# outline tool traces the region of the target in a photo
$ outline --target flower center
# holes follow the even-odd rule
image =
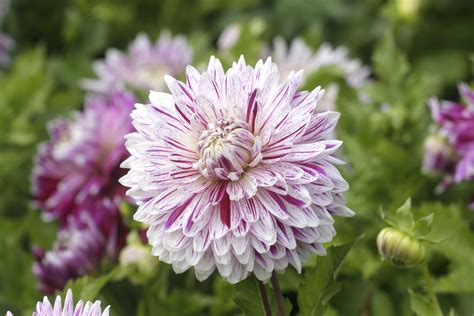
[[[199,138],[198,147],[200,158],[193,166],[202,173],[206,178],[215,178],[234,181],[238,180],[251,161],[252,155],[252,148],[254,144],[254,138],[253,133],[249,132],[247,123],[237,119],[232,118],[224,120],[220,120],[214,123],[208,125],[208,129],[203,132]]]

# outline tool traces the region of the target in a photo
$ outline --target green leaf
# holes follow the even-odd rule
[[[381,79],[390,83],[398,83],[402,81],[409,72],[409,66],[407,62],[406,57],[400,52],[396,46],[393,36],[390,34],[384,38],[384,39],[376,49],[373,56],[374,68],[375,72]]]
[[[236,284],[234,288],[234,301],[241,309],[245,315],[251,316],[253,315],[258,316],[265,315],[258,288],[258,280],[252,276],[243,281]],[[277,313],[277,307],[273,292],[268,286],[265,286],[268,298],[272,312],[275,316]],[[292,307],[291,303],[285,299],[284,304],[286,314],[289,315],[291,311]]]
[[[415,293],[410,289],[409,288],[410,302],[411,308],[413,312],[415,312],[416,315],[421,316],[430,316],[437,315],[437,312],[434,306],[430,301],[429,299],[424,296]]]
[[[327,255],[323,257],[318,257],[318,261],[315,267],[306,270],[304,277],[304,282],[298,290],[298,299],[301,315],[323,315],[328,307],[328,304],[332,297],[340,291],[342,284],[336,281],[336,276],[344,261],[348,253],[354,245],[360,238],[349,243],[339,246],[332,246],[327,251]]]
[[[108,273],[104,275],[97,277],[85,276],[76,280],[70,281],[68,283],[65,287],[63,296],[67,290],[67,289],[71,289],[76,296],[79,296],[75,299],[81,299],[85,301],[94,301],[97,297],[104,286],[112,280],[120,271],[120,267],[115,268]]]
[[[382,220],[387,224],[391,226],[396,227],[396,225],[393,219],[392,218],[391,214],[387,213],[380,205],[379,212],[379,214]]]
[[[396,223],[399,228],[406,231],[410,231],[414,224],[413,213],[412,215],[411,206],[411,198],[408,198],[402,206],[396,211],[395,216]]]
[[[420,237],[425,236],[430,233],[432,226],[434,214],[432,213],[428,215],[421,218],[416,221],[413,227],[413,233],[415,237]]]

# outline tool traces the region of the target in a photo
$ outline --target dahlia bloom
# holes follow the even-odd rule
[[[444,189],[451,184],[474,180],[474,91],[466,84],[459,84],[459,92],[466,105],[447,101],[440,101],[432,98],[429,102],[433,118],[438,127],[438,133],[444,137],[454,152],[453,167],[449,170],[445,171],[445,178],[440,187]],[[425,157],[433,154],[426,150]]]
[[[440,173],[450,172],[454,166],[457,158],[455,152],[452,147],[446,139],[446,138],[441,135],[431,135],[426,139],[424,148],[425,152],[423,159],[422,169],[424,172],[437,174]]]
[[[100,301],[91,302],[87,301],[85,305],[81,299],[74,307],[74,305],[72,290],[68,289],[64,303],[64,307],[62,304],[60,295],[57,296],[53,306],[45,295],[42,302],[38,302],[36,306],[36,311],[32,312],[32,316],[101,316],[108,316],[109,312],[110,306],[108,306],[102,311],[100,304]],[[14,316],[9,312],[7,312],[6,316]]]
[[[83,87],[87,90],[103,93],[107,93],[118,88],[129,87],[135,89],[148,91],[153,89],[158,90],[165,88],[165,83],[163,78],[165,74],[170,74],[174,76],[179,76],[184,70],[185,66],[191,62],[192,58],[192,50],[188,45],[185,37],[181,36],[172,37],[168,32],[162,32],[156,43],[152,43],[147,35],[143,34],[139,34],[129,47],[126,54],[116,49],[110,49],[106,52],[106,56],[105,60],[95,62],[94,69],[99,79],[87,79],[83,81]]]
[[[66,228],[60,231],[58,237],[52,249],[46,252],[36,246],[32,251],[36,261],[33,265],[33,273],[39,281],[39,290],[46,293],[54,293],[55,290],[62,290],[68,281],[98,270],[103,258],[116,256],[116,237],[107,240],[94,222],[86,215],[81,220],[81,222],[75,221]]]
[[[125,173],[120,167],[120,163],[127,155],[123,137],[133,129],[129,115],[135,101],[134,95],[123,92],[116,92],[106,97],[90,97],[86,100],[84,112],[77,112],[72,119],[59,119],[52,122],[49,127],[50,141],[39,146],[32,177],[32,192],[34,205],[42,210],[45,219],[49,220],[58,219],[63,227],[67,225],[70,217],[78,219],[84,212],[88,213],[95,223],[103,224],[102,230],[107,234],[113,230],[117,222],[120,222],[119,203],[125,199],[125,188],[118,183],[118,179]]]
[[[198,280],[204,280],[217,268],[220,274],[231,283],[239,282],[252,273],[262,281],[268,280],[274,270],[282,271],[290,264],[299,271],[312,254],[325,255],[325,249],[322,244],[332,240],[335,233],[333,215],[350,216],[354,213],[346,207],[342,193],[348,189],[348,185],[334,165],[342,162],[332,154],[341,146],[342,141],[325,139],[335,126],[339,116],[338,112],[315,113],[317,103],[323,93],[319,87],[310,92],[297,90],[303,79],[303,72],[292,73],[281,81],[277,66],[270,59],[258,61],[255,68],[247,65],[243,57],[225,73],[218,59],[211,57],[207,71],[200,73],[193,67],[187,66],[185,83],[168,76],[166,80],[171,93],[151,92],[149,105],[138,104],[132,113],[133,123],[137,131],[126,136],[126,145],[131,155],[121,166],[131,169],[121,180],[122,184],[131,188],[127,193],[137,201],[139,206],[134,218],[150,225],[147,234],[153,255],[170,264],[178,274],[193,266]]]
[[[326,43],[320,46],[315,53],[312,50],[300,37],[293,40],[289,47],[283,38],[277,37],[274,41],[273,50],[271,54],[279,68],[282,76],[287,76],[293,69],[303,69],[307,77],[324,67],[329,66],[336,66],[342,71],[347,82],[352,88],[360,88],[366,84],[370,71],[368,67],[362,65],[360,61],[356,59],[349,59],[346,47],[341,47],[333,48],[331,45]]]
[[[238,42],[241,34],[242,28],[240,24],[238,23],[235,23],[228,25],[222,32],[219,37],[217,42],[217,46],[220,53],[224,55],[229,55],[230,52],[235,46]]]

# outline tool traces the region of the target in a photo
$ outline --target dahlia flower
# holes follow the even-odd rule
[[[230,52],[235,46],[237,44],[241,34],[242,28],[240,24],[238,23],[233,23],[225,27],[225,28],[220,35],[217,42],[217,46],[220,53],[224,55],[228,55]]]
[[[328,66],[336,66],[342,71],[348,84],[352,87],[359,88],[366,84],[370,71],[368,67],[362,65],[360,61],[356,59],[353,60],[349,59],[347,49],[344,47],[333,48],[331,45],[326,43],[320,46],[318,50],[314,53],[310,47],[300,38],[294,39],[289,48],[284,39],[277,37],[274,41],[274,45],[272,55],[283,76],[287,76],[293,69],[304,69],[306,77],[318,71],[322,68]]]
[[[100,305],[100,301],[91,302],[87,301],[85,305],[81,299],[74,307],[74,305],[72,290],[68,289],[65,300],[63,306],[62,304],[60,295],[57,296],[53,306],[45,295],[42,302],[38,302],[36,306],[36,311],[32,312],[32,316],[101,316],[108,316],[109,312],[110,306],[107,306],[103,312]],[[6,316],[14,316],[9,312],[7,312]]]
[[[474,92],[467,84],[459,84],[459,92],[466,105],[447,101],[440,101],[432,98],[429,102],[433,117],[438,127],[438,133],[446,139],[448,144],[454,152],[452,161],[453,167],[445,171],[445,178],[439,188],[444,189],[454,183],[459,183],[465,181],[474,181]],[[427,150],[425,150],[425,158],[434,154]]]
[[[86,211],[93,219],[95,223],[100,223],[104,225],[101,229],[107,233],[120,221],[119,204],[125,197],[125,189],[118,183],[118,179],[125,173],[120,167],[120,163],[127,155],[123,137],[132,130],[131,120],[129,114],[135,101],[134,95],[123,92],[116,92],[106,97],[89,97],[86,101],[84,112],[77,112],[72,119],[59,119],[52,122],[49,127],[50,141],[39,146],[32,177],[32,193],[34,201],[34,205],[42,210],[44,216],[47,220],[58,219],[63,227],[67,225],[70,217],[78,218]]]
[[[98,80],[90,79],[83,80],[83,87],[87,90],[103,93],[107,93],[112,90],[126,86],[135,89],[148,91],[151,89],[161,90],[166,86],[163,77],[166,73],[178,77],[184,70],[185,66],[191,62],[192,58],[192,50],[188,45],[185,37],[181,36],[171,37],[168,32],[163,32],[155,43],[152,43],[147,35],[143,34],[139,34],[129,47],[127,54],[115,49],[110,49],[106,52],[106,56],[105,60],[97,61],[94,65],[95,74],[99,77]]]
[[[303,72],[292,73],[281,81],[277,66],[270,59],[258,61],[255,68],[247,65],[243,57],[225,73],[218,59],[211,57],[207,71],[200,73],[192,66],[186,68],[186,82],[180,82],[167,75],[166,81],[171,93],[151,92],[149,105],[138,104],[132,113],[133,123],[137,131],[126,136],[126,145],[131,155],[121,166],[131,169],[120,181],[131,189],[127,193],[140,204],[134,218],[149,225],[147,236],[153,248],[152,254],[172,265],[177,274],[193,267],[199,280],[204,280],[217,268],[218,272],[231,283],[239,282],[252,273],[262,281],[268,280],[274,270],[282,271],[290,264],[299,271],[312,254],[325,255],[325,249],[322,244],[331,240],[335,233],[333,215],[350,216],[354,213],[346,207],[342,193],[348,189],[348,185],[334,165],[342,162],[333,155],[343,142],[336,140],[326,140],[325,136],[335,127],[340,113],[330,111],[315,113],[317,103],[323,93],[319,87],[310,92],[297,90],[303,78]]]
[[[448,142],[444,136],[440,135],[431,135],[426,139],[424,148],[425,152],[423,160],[422,170],[428,173],[435,173],[433,174],[441,173],[450,172],[454,166],[457,158],[455,153],[452,147]]]
[[[38,247],[33,247],[33,254],[36,261],[33,265],[33,273],[37,278],[39,282],[39,290],[46,293],[54,293],[55,290],[62,290],[68,281],[98,270],[104,257],[112,257],[116,255],[116,237],[106,240],[104,235],[93,221],[87,215],[83,215],[81,221],[82,222],[74,221],[69,226],[58,233],[58,237],[52,249],[46,252]]]

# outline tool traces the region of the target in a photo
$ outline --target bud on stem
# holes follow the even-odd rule
[[[395,266],[399,268],[405,268],[415,266],[424,260],[426,256],[426,250],[422,243],[407,233],[392,227],[387,227],[380,232],[377,238],[377,244],[379,252],[384,259],[390,262]]]

